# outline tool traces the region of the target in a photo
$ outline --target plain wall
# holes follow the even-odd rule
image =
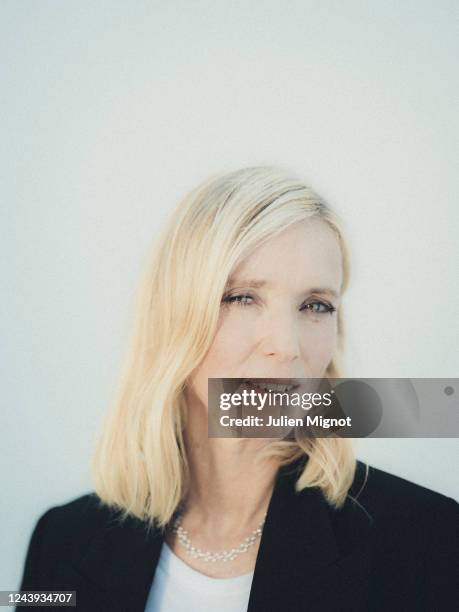
[[[344,219],[351,248],[353,277],[345,302],[349,338],[347,360],[350,377],[458,377],[458,336],[458,111],[459,4],[454,0],[321,1],[197,2],[44,1],[2,0],[0,11],[2,113],[1,117],[2,381],[2,463],[0,589],[18,589],[26,548],[34,525],[44,510],[92,490],[88,464],[94,440],[113,389],[126,342],[131,313],[131,298],[142,264],[160,224],[177,199],[211,172],[262,163],[279,163],[304,177]],[[458,439],[409,440],[359,440],[360,459],[458,499]]]

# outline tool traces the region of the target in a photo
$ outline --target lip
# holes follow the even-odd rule
[[[242,384],[251,383],[268,383],[276,384],[292,386],[289,391],[291,392],[299,388],[300,384],[298,380],[293,378],[244,378]]]
[[[266,383],[285,384],[300,386],[300,383],[299,379],[293,378],[263,378],[251,377],[247,377],[241,380],[246,381],[250,381]]]

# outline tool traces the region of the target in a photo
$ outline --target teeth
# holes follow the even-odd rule
[[[287,392],[293,389],[296,386],[292,384],[278,383],[273,383],[255,382],[251,380],[246,380],[246,382],[259,389],[264,391],[283,392]]]

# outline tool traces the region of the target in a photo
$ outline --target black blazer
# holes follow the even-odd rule
[[[302,463],[301,459],[278,471],[260,544],[247,612],[292,612],[335,611],[339,612],[404,611],[451,612],[459,608],[459,504],[453,499],[372,467],[367,482],[361,491],[365,466],[359,460],[350,495],[358,497],[358,504],[348,497],[343,508],[337,511],[329,508],[319,488],[308,488],[297,494],[294,490],[294,482]],[[143,612],[164,538],[158,528],[147,537],[140,521],[133,519],[120,526],[114,519],[115,514],[106,507],[99,507],[95,493],[90,493],[63,505],[51,508],[41,516],[33,531],[26,559],[20,590],[76,590],[77,610],[88,612]]]

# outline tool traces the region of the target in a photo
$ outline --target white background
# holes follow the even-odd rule
[[[36,520],[46,509],[92,490],[88,461],[123,355],[131,311],[131,298],[142,263],[161,221],[180,196],[212,172],[263,163],[279,163],[304,177],[345,219],[352,255],[352,283],[345,300],[349,334],[348,373],[357,377],[458,377],[458,340],[458,110],[459,5],[456,0],[266,1],[45,1],[3,0],[0,7],[1,111],[2,395],[1,532],[0,589],[18,589],[26,547]],[[458,439],[429,440],[360,440],[359,457],[377,466],[457,499]]]

